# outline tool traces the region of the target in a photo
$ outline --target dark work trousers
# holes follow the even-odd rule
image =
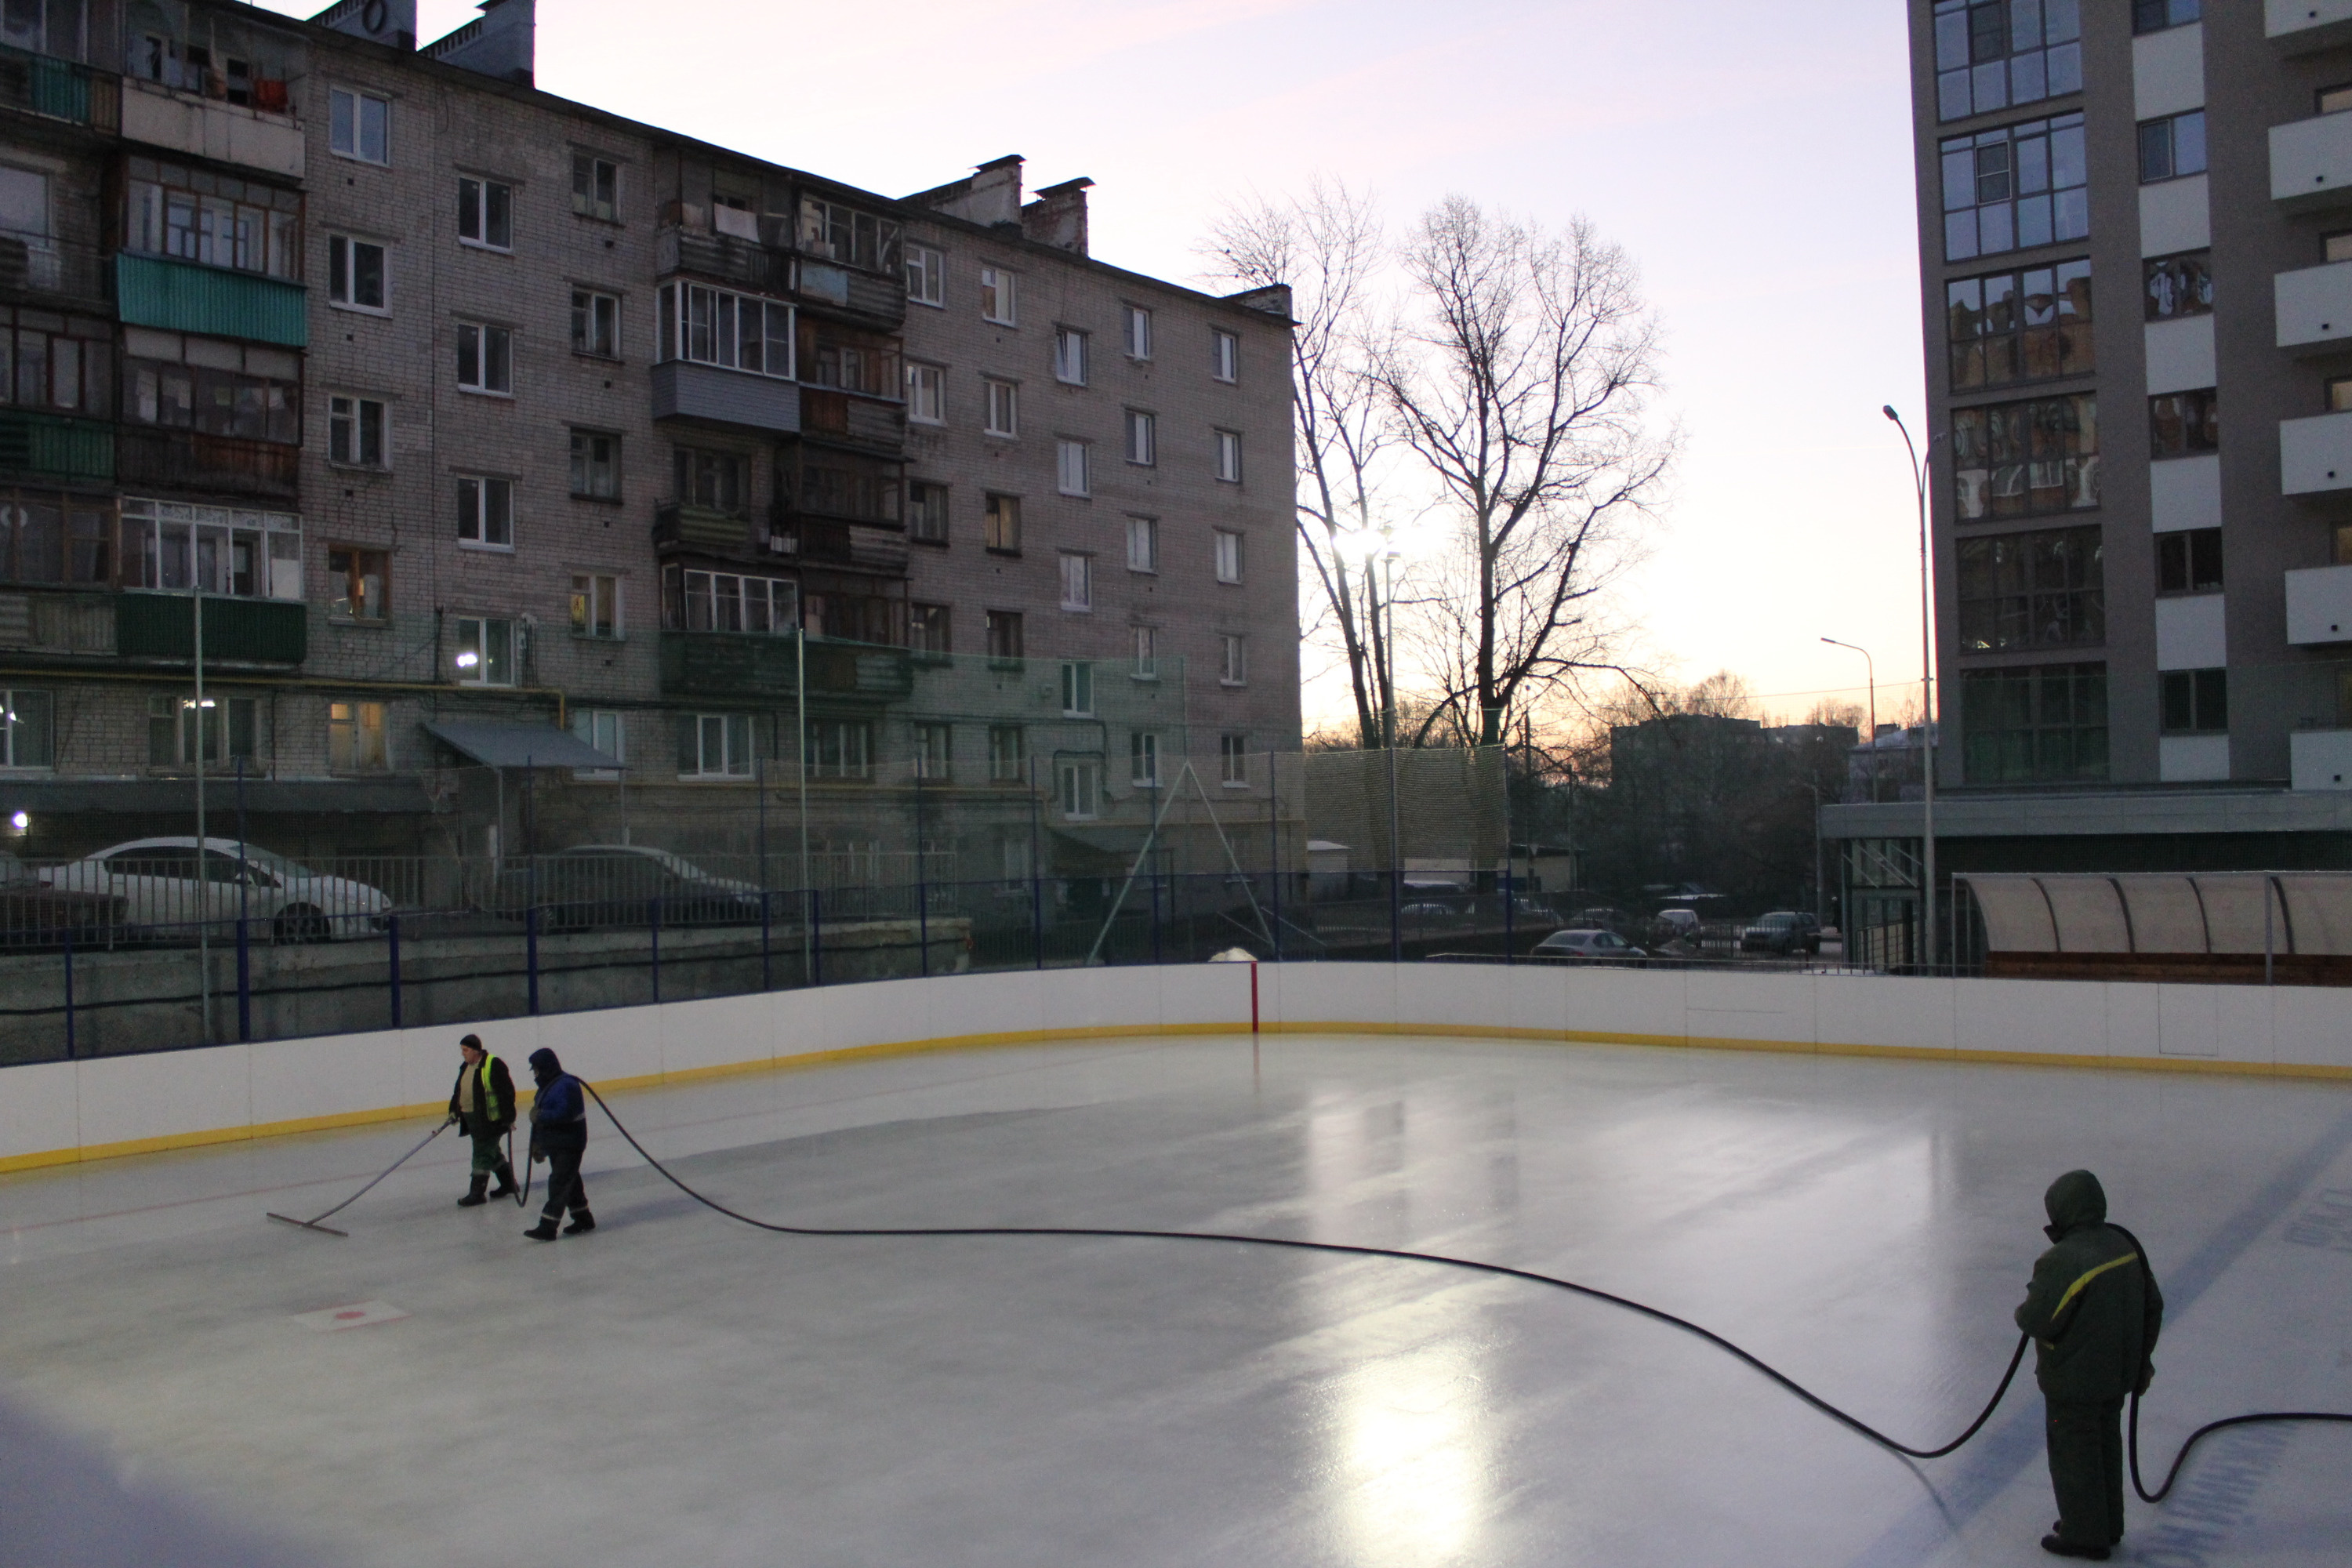
[[[2120,1542],[2124,1532],[2124,1447],[2122,1431],[2123,1398],[2083,1404],[2045,1399],[2048,1458],[2059,1514],[2059,1536],[2071,1544],[2109,1546]]]
[[[567,1206],[575,1215],[588,1212],[588,1204],[579,1169],[585,1151],[585,1139],[577,1142],[559,1141],[543,1144],[548,1157],[547,1198],[541,1215],[551,1222],[560,1216]]]
[[[471,1171],[477,1174],[495,1173],[505,1163],[506,1157],[502,1148],[503,1128],[469,1118],[466,1128],[472,1142]]]

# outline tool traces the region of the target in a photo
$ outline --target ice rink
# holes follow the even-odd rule
[[[458,1211],[466,1151],[448,1135],[340,1217],[347,1241],[264,1222],[334,1204],[425,1133],[424,1121],[1,1177],[0,1562],[68,1564],[149,1528],[235,1560],[369,1565],[1013,1565],[2029,1564],[2053,1514],[2029,1378],[1960,1455],[1913,1465],[1876,1449],[1690,1335],[1563,1292],[1410,1263],[1191,1243],[1060,1239],[845,1239],[771,1237],[696,1208],[592,1118],[593,1235],[540,1246],[512,1205]],[[690,1183],[758,1215],[811,1225],[1058,1225],[1221,1229],[1445,1252],[1564,1275],[1697,1319],[1909,1442],[1947,1441],[1987,1397],[2008,1354],[2052,1177],[2087,1164],[2148,1247],[2171,1306],[2143,1434],[2151,1471],[2202,1421],[2258,1407],[2352,1407],[2352,1089],[2333,1083],[1578,1045],[1249,1036],[967,1050],[747,1075],[615,1098],[614,1109]],[[2229,1432],[2205,1447],[2170,1504],[2132,1508],[2125,1563],[2335,1565],[2352,1559],[2352,1430],[2303,1427]],[[89,1554],[40,1544],[63,1521]]]

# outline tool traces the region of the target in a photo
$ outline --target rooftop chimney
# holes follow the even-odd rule
[[[1087,190],[1093,183],[1090,178],[1081,177],[1039,190],[1036,198],[1020,208],[1020,220],[1025,238],[1067,250],[1085,258],[1088,253]]]
[[[524,86],[532,85],[535,45],[535,0],[480,0],[481,16],[425,47],[423,52],[445,63]]]
[[[984,226],[1019,226],[1022,222],[1022,191],[1024,157],[1013,153],[980,165],[971,176],[905,197],[906,201]]]
[[[337,4],[310,18],[313,24],[374,42],[405,52],[415,48],[416,0],[341,0]]]

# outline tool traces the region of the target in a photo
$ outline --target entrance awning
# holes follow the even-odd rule
[[[461,721],[443,721],[425,723],[425,730],[474,762],[496,768],[545,767],[572,769],[618,770],[625,766],[620,761],[590,746],[569,732],[548,726]]]

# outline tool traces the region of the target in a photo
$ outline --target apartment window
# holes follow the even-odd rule
[[[289,279],[300,276],[300,193],[226,174],[136,156],[126,159],[127,188],[125,249]],[[46,179],[40,184],[12,205],[27,210],[1,226],[18,233],[47,237]]]
[[[918,654],[946,656],[951,653],[951,607],[945,604],[910,603],[908,615],[909,649]]]
[[[388,619],[389,552],[351,545],[329,544],[327,556],[330,596],[328,616],[332,621],[380,623]]]
[[[1160,783],[1160,736],[1154,732],[1137,731],[1130,734],[1130,784],[1139,788],[1157,788]]]
[[[626,762],[625,741],[626,729],[624,713],[615,710],[576,708],[572,710],[572,731],[575,738],[616,763]],[[575,777],[618,778],[618,770],[585,769],[575,771]]]
[[[2105,640],[2105,612],[2102,531],[2095,526],[1989,537],[1964,537],[1957,542],[1959,647],[1965,652],[1988,652],[2042,647],[2096,646]]]
[[[995,661],[1017,661],[1024,658],[1024,616],[1018,612],[991,610],[985,613],[986,652],[989,658]]]
[[[513,191],[509,184],[462,176],[458,180],[458,234],[462,243],[503,251],[512,249],[513,220]]]
[[[103,417],[110,415],[113,384],[111,332],[102,321],[28,309],[13,310],[0,304],[0,404],[79,412]],[[142,339],[161,340],[178,360],[179,334],[150,333],[136,328],[129,329],[127,352],[136,354]],[[200,339],[205,349],[225,356],[232,370],[242,363],[237,344]],[[25,463],[32,454],[19,447],[20,455],[8,459],[9,467],[49,465]],[[234,398],[223,411],[226,419],[245,402]],[[193,424],[193,415],[169,422]],[[291,363],[292,355],[278,356]],[[259,404],[249,405],[257,416]],[[188,372],[178,372],[184,383]]]
[[[2106,668],[2103,663],[2076,663],[1962,672],[1961,679],[1965,774],[1969,784],[2105,780],[2108,773]]]
[[[988,551],[1017,555],[1021,549],[1020,503],[1017,497],[992,493],[987,496],[983,521],[983,544]]]
[[[574,429],[570,432],[570,489],[574,498],[617,500],[621,494],[620,458],[621,437],[613,433]]]
[[[129,422],[293,446],[301,442],[299,355],[268,346],[130,327],[123,331],[122,416]],[[108,408],[103,346],[39,334],[27,329],[36,313],[19,310],[17,319],[28,324],[14,333],[16,402],[102,413]],[[7,318],[10,312],[0,307],[0,403],[9,402]]]
[[[992,265],[980,268],[981,312],[985,321],[1003,325],[1017,325],[1017,274]]]
[[[1220,329],[1213,329],[1213,376],[1218,381],[1231,384],[1238,380],[1239,334]]]
[[[193,696],[154,696],[148,700],[149,761],[153,766],[194,766],[200,750],[207,766],[257,757],[257,702],[253,698],[207,696],[200,702]]]
[[[677,501],[738,516],[746,515],[751,499],[748,459],[735,452],[678,446],[674,450],[674,491]]]
[[[1246,643],[1243,634],[1219,634],[1221,652],[1220,679],[1222,684],[1234,687],[1245,684],[1247,677]]]
[[[908,480],[907,486],[907,526],[910,539],[944,544],[949,540],[949,486],[930,481]]]
[[[806,331],[800,377],[809,384],[837,388],[880,397],[899,396],[901,381],[896,339],[856,331],[824,321],[813,321]]]
[[[1132,678],[1140,680],[1156,680],[1158,677],[1156,652],[1156,627],[1139,626],[1131,628],[1133,656],[1131,672]]]
[[[383,245],[341,235],[331,235],[328,239],[329,261],[329,303],[352,310],[388,313],[388,279],[387,248]]]
[[[448,619],[454,641],[452,666],[457,682],[468,685],[509,686],[517,682],[517,625],[510,619],[458,616]]]
[[[1226,786],[1246,786],[1248,780],[1248,753],[1246,748],[1247,736],[1241,733],[1223,733],[1220,737],[1221,781]]]
[[[897,222],[832,202],[806,196],[802,200],[799,247],[803,252],[847,265],[876,271],[895,272],[901,270],[900,226]]]
[[[1087,612],[1092,609],[1092,556],[1082,552],[1062,552],[1059,555],[1059,574],[1061,588],[1061,607],[1066,611]]]
[[[199,588],[207,593],[240,597],[298,601],[303,598],[301,519],[293,514],[187,504],[127,497],[120,503],[122,586],[174,590]],[[39,509],[21,504],[16,509],[20,555],[32,541],[26,534],[37,521]],[[75,533],[62,542],[82,560],[81,515],[68,510],[65,521]]]
[[[46,690],[0,689],[0,767],[19,769],[47,768],[54,765],[53,726],[53,695]]]
[[[1023,731],[1018,725],[992,725],[988,731],[991,782],[999,783],[1017,783],[1024,780],[1026,770],[1026,756]]]
[[[389,163],[389,100],[382,97],[342,88],[330,89],[330,121],[331,150],[336,155],[381,165]]]
[[[457,479],[458,528],[457,536],[461,543],[481,548],[511,550],[513,546],[513,482],[507,479],[467,475]]]
[[[383,401],[356,396],[332,395],[329,399],[330,458],[333,463],[380,469],[388,467],[388,405]]]
[[[597,638],[618,639],[623,636],[622,602],[622,582],[618,575],[574,573],[571,578],[570,608],[571,631],[574,636]]]
[[[1939,119],[1952,120],[2077,91],[2082,88],[2078,0],[1937,0],[1934,12]]]
[[[2150,33],[2200,21],[2201,15],[2201,0],[2133,0],[2133,27],[2135,34]]]
[[[2160,678],[2161,728],[2168,732],[2211,732],[2228,730],[2227,672],[2225,668],[2164,671]]]
[[[1015,383],[987,378],[984,382],[985,393],[985,434],[1011,438],[1018,435],[1018,388]]]
[[[384,705],[378,701],[330,701],[327,730],[330,772],[345,773],[385,771],[389,765]]]
[[[1215,476],[1219,481],[1239,483],[1242,478],[1242,437],[1237,432],[1218,429],[1214,434]]]
[[[1132,516],[1127,519],[1127,563],[1129,571],[1141,573],[1156,573],[1159,560],[1159,539],[1157,520],[1146,517]]]
[[[904,248],[908,298],[911,301],[941,308],[944,301],[944,258],[942,252],[932,247],[910,244]]]
[[[775,636],[791,636],[800,625],[798,585],[793,580],[706,570],[690,570],[672,563],[664,570],[664,625],[667,629],[703,632],[712,631]]]
[[[1124,308],[1126,353],[1130,357],[1139,360],[1147,360],[1152,357],[1152,311],[1142,307],[1129,305]]]
[[[1067,384],[1085,385],[1088,380],[1088,333],[1066,327],[1057,329],[1055,333],[1054,372],[1057,381]]]
[[[1094,713],[1093,665],[1083,661],[1065,661],[1059,667],[1060,690],[1063,716],[1076,718],[1092,717]]]
[[[0,489],[0,581],[116,586],[117,521],[102,500],[43,491]],[[123,585],[153,585],[134,580],[149,564],[130,525],[121,530]],[[299,596],[299,535],[289,536],[295,557],[289,563],[293,596]],[[246,529],[239,542],[247,556],[236,564],[245,569],[258,535]],[[152,524],[145,524],[147,548],[152,549]],[[299,520],[286,519],[288,526],[299,528]],[[211,546],[216,549],[223,540],[215,534]]]
[[[910,362],[906,366],[907,417],[911,423],[944,425],[944,370],[939,366]]]
[[[2222,533],[2219,528],[2172,531],[2157,534],[2158,592],[2162,595],[2204,594],[2223,590]]]
[[[2151,458],[2161,458],[2217,450],[2219,433],[2217,395],[2214,388],[2156,395],[2148,399]]]
[[[1057,441],[1058,491],[1066,496],[1084,497],[1090,495],[1089,443],[1066,438]]]
[[[2209,313],[2214,309],[2209,252],[2200,251],[2144,261],[2144,319],[2150,321]]]
[[[952,736],[950,724],[936,722],[918,722],[912,726],[913,757],[913,775],[918,781],[946,782],[951,780]]]
[[[681,777],[721,778],[751,776],[752,770],[751,715],[738,713],[687,713],[678,718],[679,755],[678,773]]]
[[[871,724],[865,721],[812,721],[807,727],[807,754],[811,777],[823,779],[866,780],[871,777],[873,754]]]
[[[2142,184],[2203,173],[2206,169],[2205,111],[2201,109],[2141,123],[2138,127],[2139,177]]]
[[[793,308],[788,304],[695,284],[663,284],[656,295],[658,321],[657,360],[684,360],[783,379],[794,376]]]
[[[579,215],[608,221],[617,221],[617,191],[618,169],[615,162],[576,151],[572,155],[572,210]]]
[[[1131,464],[1150,466],[1156,464],[1156,416],[1151,413],[1129,409],[1125,411],[1126,460]]]
[[[1240,584],[1243,579],[1243,535],[1237,531],[1221,529],[1213,531],[1214,566],[1216,580],[1222,584]]]
[[[2095,369],[2090,262],[2084,258],[2044,267],[1948,282],[1948,327],[1952,389],[1957,392],[2021,382],[2088,374]]]
[[[620,353],[618,325],[620,300],[614,295],[576,289],[571,292],[571,322],[572,350],[576,353],[607,359],[617,359]]]
[[[1099,816],[1101,790],[1101,764],[1097,760],[1063,760],[1057,766],[1059,805],[1063,817],[1069,820],[1090,820]]]
[[[1952,443],[1957,516],[1962,522],[2096,508],[2100,500],[2095,395],[2081,394],[1953,411]]]
[[[488,395],[512,395],[512,334],[508,328],[462,321],[457,326],[457,384],[459,391]]]
[[[2083,116],[2074,113],[1946,140],[1940,143],[1947,261],[2087,237],[2088,212]]]

